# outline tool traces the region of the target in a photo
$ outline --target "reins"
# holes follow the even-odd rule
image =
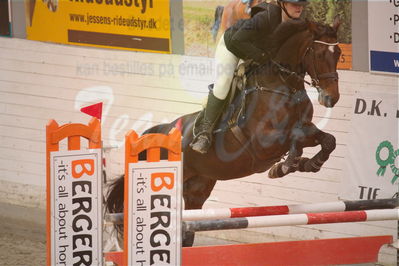
[[[310,82],[306,80],[303,76],[294,71],[292,71],[287,68],[283,66],[279,63],[272,59],[269,61],[276,66],[277,66],[280,73],[281,74],[282,73],[287,74],[287,77],[285,78],[280,75],[280,78],[284,81],[292,76],[301,81],[312,87],[316,88],[319,93],[321,89],[322,90],[319,86],[319,82],[323,79],[327,79],[331,78],[338,79],[338,73],[336,72],[330,72],[326,73],[318,74],[315,68],[314,63],[313,65],[312,63],[314,75],[317,77],[311,77],[313,76],[309,73],[311,80]],[[336,46],[339,44],[338,42],[334,43],[323,42],[323,41],[318,40],[314,40],[313,43],[317,43],[330,46]],[[315,59],[314,50],[312,46],[309,46],[305,52],[304,56],[305,58],[307,54],[310,50],[313,54],[313,61],[315,61]]]

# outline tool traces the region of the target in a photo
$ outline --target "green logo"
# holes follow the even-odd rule
[[[398,155],[399,157],[399,149],[395,151],[392,145],[389,141],[383,141],[378,147],[376,151],[376,160],[378,164],[380,167],[377,172],[378,177],[379,176],[383,176],[385,174],[387,166],[389,166],[393,172],[394,176],[391,181],[392,184],[396,183],[395,182],[399,177],[399,170],[395,165],[395,160]],[[388,149],[389,154],[388,155],[387,159],[383,160],[380,155],[380,153],[384,148]]]

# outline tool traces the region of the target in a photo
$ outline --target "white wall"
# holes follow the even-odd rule
[[[23,205],[45,207],[45,126],[49,119],[54,119],[60,124],[71,122],[87,123],[90,118],[79,112],[80,107],[91,103],[104,102],[103,131],[104,145],[122,145],[123,136],[131,128],[140,133],[147,128],[158,123],[170,121],[180,115],[200,110],[200,104],[207,93],[207,84],[212,82],[211,59],[204,58],[98,49],[50,44],[18,39],[0,38],[0,200]],[[382,87],[386,92],[397,93],[398,78],[351,71],[339,71],[341,99],[334,109],[326,109],[315,102],[315,121],[337,138],[337,148],[321,171],[316,174],[294,173],[282,179],[269,180],[266,172],[238,180],[218,182],[205,207],[232,207],[334,201],[338,200],[339,186],[343,176],[342,171],[351,116],[354,90],[373,91],[374,86]],[[261,229],[211,232],[206,234],[223,238],[247,242],[262,242],[270,240],[308,239],[362,235],[396,234],[396,222],[376,222],[327,225],[284,227]],[[114,176],[123,172],[123,148],[106,152],[109,174]],[[394,249],[385,248],[383,260],[396,263]],[[305,151],[305,156],[311,156],[317,149],[313,148]],[[310,90],[312,96],[316,97],[315,91]]]

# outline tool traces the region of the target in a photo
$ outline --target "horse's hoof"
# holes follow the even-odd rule
[[[278,166],[282,163],[278,163],[280,164],[275,165],[270,169],[268,173],[268,177],[272,179],[279,178],[283,177],[284,175],[281,170],[281,167]]]
[[[285,176],[290,173],[295,171],[295,168],[288,166],[285,164],[281,162],[273,166],[270,170],[268,174],[269,178],[281,178]]]
[[[279,177],[277,175],[276,177],[275,171],[273,171],[271,170],[273,169],[269,170],[268,175],[269,178],[274,179]]]

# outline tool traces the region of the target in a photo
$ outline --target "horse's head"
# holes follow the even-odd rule
[[[338,80],[337,65],[341,52],[340,48],[338,47],[337,36],[337,31],[340,23],[338,18],[336,18],[332,27],[312,22],[309,22],[309,29],[313,36],[312,41],[305,51],[303,62],[307,73],[309,74],[312,80],[312,85],[318,89],[319,93],[319,98],[318,96],[319,103],[327,107],[333,107],[338,101],[340,96],[339,91]]]
[[[274,33],[276,53],[275,60],[281,64],[289,67],[289,69],[301,75],[307,72],[310,76],[312,80],[312,85],[318,89],[319,93],[319,103],[327,107],[333,107],[339,99],[338,80],[338,75],[336,69],[341,50],[338,46],[337,37],[337,32],[339,25],[338,17],[332,26],[325,25],[313,22],[308,22],[301,20],[291,20],[283,23],[278,27]]]

